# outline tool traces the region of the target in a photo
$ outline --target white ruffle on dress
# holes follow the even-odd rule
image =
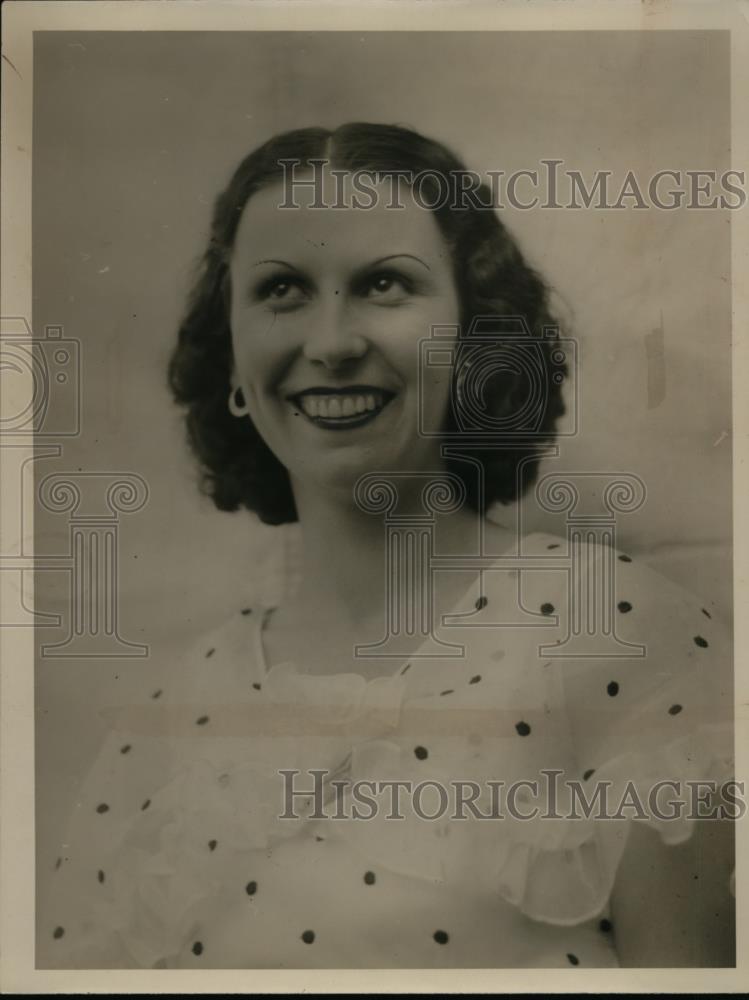
[[[619,642],[645,648],[641,656],[554,655],[568,633],[569,574],[548,569],[552,549],[565,570],[564,540],[542,532],[525,537],[521,551],[547,567],[520,573],[498,563],[454,606],[461,625],[441,630],[440,635],[465,647],[462,656],[413,657],[393,675],[368,681],[353,673],[305,674],[302,665],[285,663],[265,668],[261,631],[268,607],[238,608],[179,662],[158,668],[140,703],[111,711],[111,732],[84,783],[54,865],[51,890],[38,916],[37,968],[422,968],[615,967],[619,964],[607,905],[636,807],[622,810],[617,821],[571,816],[571,781],[588,790],[605,781],[609,807],[647,798],[656,781],[729,780],[733,775],[731,643],[708,606],[622,552],[605,550],[616,571],[613,630]],[[646,817],[666,843],[679,843],[691,836],[693,819]],[[677,811],[671,786],[661,801],[664,814]]]

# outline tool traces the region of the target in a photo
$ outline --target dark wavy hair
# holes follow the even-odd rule
[[[460,364],[461,350],[470,367],[485,359],[487,376],[474,391],[466,378],[462,390],[475,393],[480,409],[511,432],[490,448],[478,446],[475,428],[455,450],[465,457],[446,457],[446,466],[463,480],[469,504],[482,512],[493,502],[512,503],[536,480],[539,461],[554,436],[557,418],[563,414],[562,383],[568,369],[558,349],[559,327],[549,310],[547,284],[526,262],[516,243],[491,206],[491,195],[485,184],[474,188],[473,201],[456,199],[466,167],[447,147],[404,127],[351,122],[335,129],[305,128],[276,135],[242,160],[214,207],[209,244],[200,262],[168,368],[168,382],[175,401],[186,408],[187,440],[200,466],[200,489],[223,512],[249,508],[267,525],[297,521],[296,507],[287,470],[263,440],[249,417],[238,421],[227,408],[233,359],[229,314],[230,294],[229,263],[241,215],[252,194],[283,177],[283,159],[307,165],[313,160],[324,160],[337,169],[368,172],[382,178],[406,171],[411,178],[423,173],[418,186],[421,197],[433,212],[451,253],[460,306],[461,325],[453,374],[453,389],[443,432],[460,435],[467,429],[459,407],[458,380],[468,369]],[[480,317],[497,317],[494,337],[482,337],[474,322]]]

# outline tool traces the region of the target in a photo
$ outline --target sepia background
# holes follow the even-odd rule
[[[647,179],[660,169],[726,171],[730,157],[729,52],[726,32],[438,33],[40,32],[34,37],[33,326],[37,338],[51,325],[80,344],[81,432],[64,440],[62,455],[35,461],[37,483],[51,472],[134,473],[148,484],[148,502],[119,521],[119,634],[166,657],[242,602],[280,598],[294,573],[295,530],[264,528],[248,512],[219,513],[199,493],[179,414],[170,402],[164,375],[193,266],[205,243],[212,202],[241,157],[276,131],[361,120],[408,125],[453,147],[474,171],[538,169],[542,159],[559,159],[588,178],[600,169]],[[571,389],[579,404],[579,434],[560,442],[560,455],[542,470],[629,472],[648,487],[645,506],[618,522],[618,544],[702,597],[723,621],[731,618],[731,386],[730,211],[506,210],[501,213],[532,264],[550,280],[583,363]],[[37,834],[40,889],[49,865],[47,846],[103,733],[95,708],[128,695],[148,671],[150,658],[68,659],[41,657],[37,664]],[[70,575],[62,569],[41,569],[35,579],[36,608],[63,616],[63,626],[37,629],[38,642],[59,643],[69,628]],[[38,561],[69,551],[69,518],[37,506],[34,546]],[[524,527],[564,533],[564,521],[540,510],[531,497],[522,505]],[[512,527],[519,511],[500,507],[493,516]]]

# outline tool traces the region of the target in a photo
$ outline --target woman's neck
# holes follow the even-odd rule
[[[290,603],[297,613],[320,624],[329,622],[353,628],[381,622],[387,597],[388,565],[387,526],[384,514],[366,512],[345,498],[331,501],[331,496],[305,490],[296,493],[301,533],[301,580],[299,588]],[[479,515],[465,506],[455,513],[431,515],[422,507],[420,490],[412,497],[398,497],[399,527],[391,526],[403,540],[420,523],[426,527],[432,524],[434,552],[442,555],[479,554],[481,526]],[[421,585],[418,574],[412,574],[408,585],[417,590]],[[413,593],[417,601],[421,595]]]

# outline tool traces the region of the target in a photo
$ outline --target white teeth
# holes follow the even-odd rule
[[[310,417],[316,417],[319,413],[319,400],[314,396],[303,396],[301,399],[301,406],[305,414]]]
[[[375,392],[366,394],[345,396],[339,395],[324,396],[317,394],[301,394],[298,398],[302,410],[308,417],[315,418],[332,419],[349,417],[369,411],[374,411],[381,408],[384,404],[383,393]]]

